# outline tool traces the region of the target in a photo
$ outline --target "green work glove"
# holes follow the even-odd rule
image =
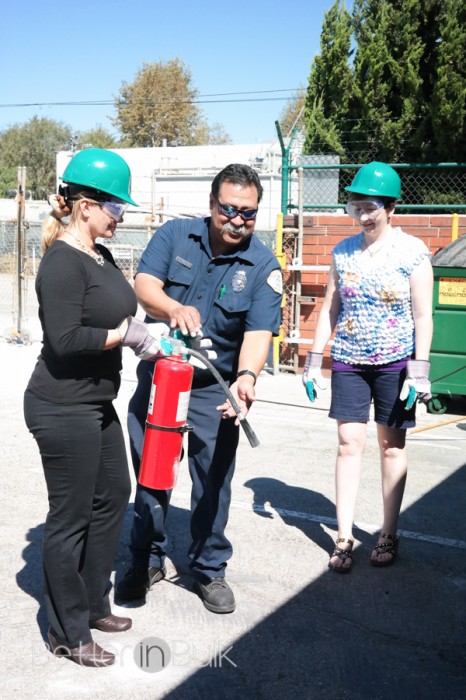
[[[212,341],[208,338],[204,338],[202,333],[200,330],[194,338],[188,334],[183,335],[179,329],[170,332],[173,338],[181,340],[186,347],[194,350],[210,361],[217,359],[217,353],[210,349],[212,346]],[[192,365],[201,369],[206,369],[206,366],[200,359],[190,355],[189,360]]]
[[[308,397],[311,402],[314,402],[318,395],[318,390],[326,390],[328,385],[328,381],[323,375],[321,370],[323,359],[323,354],[309,351],[306,357],[302,379]]]
[[[417,399],[422,403],[426,403],[432,398],[431,389],[431,384],[428,378],[430,367],[430,362],[423,360],[408,360],[407,365],[406,376],[400,394],[400,398],[402,401],[406,400],[405,409],[410,410]]]

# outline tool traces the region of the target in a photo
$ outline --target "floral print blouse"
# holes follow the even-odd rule
[[[429,250],[421,240],[405,233],[399,228],[394,228],[387,242],[374,255],[372,260],[362,256],[363,232],[345,239],[336,245],[333,252],[333,260],[338,276],[338,287],[341,303],[331,355],[335,361],[351,364],[376,365],[387,364],[412,355],[414,348],[414,325],[411,302],[410,275],[426,256],[430,257]]]

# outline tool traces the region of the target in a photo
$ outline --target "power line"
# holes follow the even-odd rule
[[[229,99],[209,100],[204,98],[219,97],[228,97],[236,95],[257,95],[286,92],[287,93],[298,93],[303,88],[289,88],[287,89],[282,89],[255,91],[243,91],[224,93],[217,93],[202,95],[198,99],[192,100],[180,100],[176,98],[157,100],[133,100],[131,104],[163,104],[173,102],[187,102],[195,104],[231,103],[240,102],[265,101],[277,101],[290,99],[287,97],[249,98],[243,98],[231,100]],[[84,100],[80,101],[44,102],[8,103],[0,104],[0,108],[40,107],[49,106],[107,106],[115,104],[115,100],[103,100],[87,101]]]

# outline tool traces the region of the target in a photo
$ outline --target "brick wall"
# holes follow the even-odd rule
[[[329,265],[331,261],[331,253],[334,247],[341,239],[358,233],[360,229],[358,224],[345,215],[333,214],[317,214],[304,217],[303,256],[303,265]],[[399,226],[406,232],[423,240],[433,255],[451,242],[452,215],[431,215],[423,214],[411,215],[395,214],[392,218],[392,226]],[[316,303],[306,303],[301,305],[300,336],[304,338],[313,338],[316,322],[327,284],[327,273],[301,271],[302,295],[316,297]],[[299,366],[302,367],[306,353],[313,345],[301,344],[299,348]],[[298,216],[285,216],[284,227],[298,227]],[[460,216],[458,236],[466,234],[466,216]],[[327,346],[325,353],[324,367],[329,368],[329,347]]]

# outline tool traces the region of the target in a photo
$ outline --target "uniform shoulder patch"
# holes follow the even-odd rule
[[[282,294],[283,289],[282,278],[282,274],[281,270],[277,269],[272,271],[269,275],[267,279],[267,284],[278,294]]]

